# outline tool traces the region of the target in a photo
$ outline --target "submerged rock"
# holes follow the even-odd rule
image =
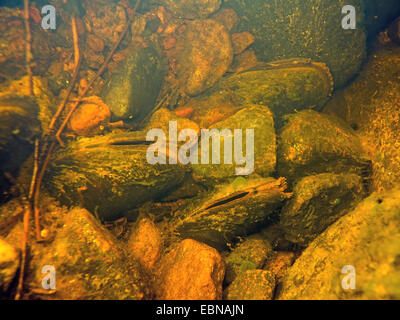
[[[10,284],[14,278],[16,274],[19,267],[20,260],[20,256],[18,251],[12,246],[7,242],[0,237],[0,292],[4,292],[8,290]]]
[[[391,44],[373,50],[359,77],[346,88],[336,93],[323,112],[335,114],[345,120],[354,127],[356,131],[372,160],[373,170],[371,186],[373,190],[381,190],[393,188],[396,184],[400,183],[400,86],[399,78],[400,70],[400,46]]]
[[[101,133],[104,126],[109,123],[111,117],[111,113],[109,108],[99,97],[95,96],[91,96],[82,100],[83,101],[78,108],[72,115],[69,124],[70,127],[73,132],[78,135],[87,136]]]
[[[306,110],[286,116],[287,122],[282,129],[278,141],[278,154],[277,167],[279,175],[286,177],[291,184],[306,176],[325,172],[340,173],[347,172],[356,173],[361,176],[365,176],[370,166],[370,160],[363,148],[359,139],[352,128],[339,118],[323,114],[310,110]]]
[[[400,237],[400,188],[383,193],[375,193],[361,203],[350,213],[340,219],[314,240],[296,261],[289,271],[278,296],[279,299],[319,299],[323,300],[340,299],[382,300],[391,299],[400,299],[399,287],[400,283],[399,261],[400,253],[399,241]],[[349,284],[349,269],[356,272],[356,289],[343,289],[342,283]],[[345,266],[351,267],[342,273]]]
[[[35,258],[34,282],[39,286],[44,276],[42,272],[42,266],[54,266],[56,273],[56,292],[52,299],[65,299],[69,300],[84,299],[95,300],[102,299],[106,300],[127,299],[140,300],[148,297],[148,292],[145,287],[144,278],[138,262],[132,259],[128,259],[123,250],[112,236],[93,216],[90,212],[82,209],[74,209],[65,216],[62,228],[58,232],[53,242],[40,250],[40,256]]]
[[[227,71],[233,60],[233,51],[230,36],[225,29],[223,25],[213,20],[208,19],[206,20],[197,20],[188,22],[186,30],[182,37],[178,39],[177,46],[177,56],[179,68],[178,73],[178,78],[186,93],[191,96],[198,95],[215,84]]]
[[[221,5],[222,0],[151,0],[151,2],[163,5],[168,9],[175,18],[194,19],[202,18],[206,18],[219,9]]]
[[[263,270],[248,270],[237,277],[232,283],[224,292],[224,297],[228,300],[272,300],[274,295],[276,283],[275,280],[275,275],[269,271]]]
[[[352,210],[362,199],[365,193],[361,178],[354,174],[335,174],[325,173],[320,175],[309,176],[302,179],[294,186],[293,197],[285,205],[281,213],[280,222],[286,238],[292,242],[305,246],[306,244],[314,239],[330,225],[342,216]]]
[[[269,259],[267,261],[263,269],[272,272],[276,277],[277,282],[280,282],[284,277],[288,271],[289,269],[293,264],[296,258],[295,252],[279,251],[278,252],[274,252],[273,256]]]
[[[388,31],[388,35],[391,40],[392,41],[398,44],[400,44],[400,17],[399,17],[390,25]]]
[[[239,54],[241,53],[251,45],[253,44],[255,40],[253,35],[248,32],[241,32],[243,33],[238,33],[232,34],[231,38],[232,38],[233,51],[235,55]]]
[[[236,186],[233,184],[222,187],[218,190],[212,193],[206,193],[199,195],[197,199],[192,199],[175,212],[175,218],[171,222],[176,233],[183,238],[192,238],[205,243],[220,250],[225,249],[228,243],[230,243],[240,236],[244,236],[252,232],[266,221],[290,194],[285,193],[286,183],[284,177],[277,180],[271,178],[266,179],[250,179],[247,184]]]
[[[272,248],[268,241],[258,237],[249,237],[241,243],[235,248],[231,252],[226,259],[226,270],[225,283],[229,284],[233,282],[237,276],[249,270],[261,269],[266,261],[272,254]]]
[[[34,98],[14,91],[6,92],[0,93],[0,203],[5,197],[3,194],[9,184],[5,178],[4,174],[8,173],[15,177],[17,176],[20,167],[23,163],[33,151],[35,138],[40,134],[40,123],[38,119],[39,111],[38,101]]]
[[[273,115],[267,107],[255,105],[241,110],[224,121],[217,123],[209,128],[211,137],[209,143],[210,149],[209,153],[210,155],[209,164],[198,164],[192,166],[194,173],[198,179],[204,179],[213,183],[218,182],[223,182],[237,177],[237,169],[246,167],[253,170],[247,174],[257,174],[264,177],[269,177],[275,171],[276,159],[276,140]],[[254,162],[254,168],[250,168],[251,163],[241,164],[237,163],[237,159],[233,155],[235,151],[225,147],[225,142],[231,138],[233,149],[238,148],[234,142],[234,129],[242,129],[242,153],[247,157],[252,156],[249,152],[247,144],[248,134],[247,129],[254,129],[254,159],[250,160]],[[232,155],[232,164],[227,164],[224,159],[228,152]],[[212,164],[214,156],[220,154],[220,164]],[[220,140],[220,149],[213,147],[213,139]],[[213,129],[217,129],[220,135],[216,134],[211,134]],[[230,134],[222,135],[225,129],[230,130]]]
[[[138,122],[144,119],[152,110],[157,99],[162,83],[164,75],[163,65],[157,51],[150,46],[135,51],[130,54],[113,74],[110,80],[104,86],[102,90],[101,96],[103,100],[111,109],[113,121],[120,120],[131,120]]]
[[[163,247],[163,243],[160,231],[152,220],[148,218],[142,218],[137,222],[135,227],[129,239],[128,244],[128,251],[147,269],[151,270],[160,257]]]
[[[263,64],[247,71],[231,75],[220,80],[215,87],[198,97],[194,98],[187,103],[186,107],[192,107],[194,112],[191,118],[202,126],[207,127],[216,121],[214,113],[226,109],[225,114],[233,113],[237,110],[250,105],[260,105],[267,106],[275,116],[275,123],[279,127],[281,123],[281,116],[307,108],[322,107],[327,101],[333,89],[332,77],[326,65],[312,62],[306,59],[291,59]]]
[[[236,31],[241,32],[247,31],[255,35],[256,41],[253,47],[260,61],[271,61],[298,57],[307,58],[326,63],[332,71],[336,86],[343,86],[358,72],[366,55],[366,44],[365,21],[363,11],[363,0],[356,0],[351,3],[356,8],[357,16],[357,26],[355,30],[343,30],[341,22],[343,18],[342,9],[347,3],[340,1],[328,0],[324,1],[314,0],[309,1],[293,0],[280,0],[267,3],[263,0],[254,0],[250,2],[245,0],[225,0],[223,8],[231,8],[235,10],[241,19]]]
[[[225,29],[229,32],[236,26],[239,21],[239,19],[235,11],[231,9],[227,8],[223,8],[216,12],[212,17],[212,19],[217,21],[224,25]]]
[[[222,299],[222,284],[225,272],[225,264],[222,258],[215,249],[191,239],[187,239],[174,246],[161,260],[159,269],[157,273],[156,296],[157,300],[218,300]]]
[[[134,132],[114,132],[106,135],[87,138],[83,138],[71,143],[55,154],[52,165],[49,169],[46,179],[48,190],[58,199],[68,205],[82,205],[102,220],[112,220],[122,216],[127,211],[143,204],[148,201],[163,197],[176,188],[182,183],[187,169],[180,165],[153,165],[148,162],[146,155],[148,144],[142,136]]]

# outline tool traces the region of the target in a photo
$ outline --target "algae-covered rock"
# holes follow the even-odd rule
[[[14,278],[19,267],[19,263],[20,257],[19,253],[14,247],[0,237],[0,292],[4,292],[7,291],[11,282]]]
[[[178,73],[178,77],[186,93],[191,96],[198,95],[215,84],[227,71],[233,60],[233,51],[230,36],[221,23],[210,19],[205,20],[196,20],[188,23],[185,33],[178,39],[177,46],[177,56],[179,68]]]
[[[342,216],[352,210],[362,199],[365,193],[361,178],[354,174],[337,174],[324,173],[319,175],[309,176],[302,179],[294,186],[293,192],[293,196],[285,205],[281,213],[280,223],[287,239],[297,244],[304,245],[311,241],[326,229],[330,225]]]
[[[53,195],[64,203],[70,205],[81,205],[103,220],[110,220],[120,217],[124,212],[137,207],[145,202],[165,196],[181,184],[187,169],[179,165],[158,164],[153,165],[148,162],[146,155],[149,144],[135,132],[114,132],[104,136],[97,136],[90,138],[82,138],[68,145],[55,154],[46,179],[48,189]]]
[[[192,19],[206,18],[219,9],[221,5],[222,0],[151,0],[151,2],[163,5],[170,11],[173,16],[177,18]]]
[[[216,86],[202,95],[191,100],[187,103],[187,107],[191,107],[195,110],[192,119],[206,127],[215,117],[214,113],[220,110],[236,110],[253,104],[267,106],[275,116],[275,122],[279,126],[282,115],[287,114],[307,108],[322,107],[327,101],[332,91],[333,85],[332,78],[328,68],[323,64],[312,62],[306,59],[292,59],[260,65],[250,70],[225,77],[218,82]],[[213,109],[218,110],[213,113]]]
[[[272,248],[270,244],[265,240],[259,237],[249,237],[241,243],[235,248],[231,252],[226,259],[226,269],[225,282],[228,284],[232,283],[237,276],[242,273],[248,270],[261,269],[266,261],[272,254]]]
[[[350,3],[343,1],[327,0],[323,1],[315,0],[308,1],[298,0],[281,0],[270,2],[262,0],[226,0],[223,7],[235,9],[240,18],[240,22],[237,28],[238,32],[250,32],[255,36],[256,41],[253,47],[260,60],[267,61],[299,57],[308,58],[326,63],[332,71],[336,86],[342,86],[358,72],[366,54],[366,41],[363,0],[352,1],[351,5],[355,6],[357,14],[357,25],[355,30],[343,30],[342,25],[342,19],[346,16],[342,14],[342,8]]]
[[[209,142],[209,164],[200,163],[202,164],[193,165],[193,171],[197,178],[212,181],[226,181],[227,179],[237,177],[237,168],[248,168],[250,175],[254,173],[264,177],[268,177],[275,171],[276,159],[276,141],[273,115],[267,107],[254,105],[241,110],[224,121],[217,123],[209,128],[210,137]],[[242,155],[251,160],[245,164],[240,164],[234,155],[238,147],[236,143],[234,133],[236,129],[242,129]],[[228,153],[232,155],[232,164],[225,162],[225,157]],[[253,139],[249,140],[249,129],[255,130]],[[213,159],[219,154],[220,156],[220,163],[215,165]],[[220,141],[220,149],[213,147],[214,143],[213,140]],[[224,144],[228,141],[232,142],[232,149],[227,148]],[[254,143],[254,148],[251,153],[248,143]],[[229,130],[229,134],[224,135],[225,129]]]
[[[280,299],[393,299],[400,300],[400,273],[399,268],[400,246],[400,188],[382,193],[375,193],[361,203],[350,213],[340,219],[314,240],[296,261],[289,271],[278,297]],[[350,285],[355,283],[355,289],[344,289],[342,284]]]
[[[187,239],[175,245],[160,261],[160,266],[156,276],[156,299],[163,300],[221,300],[222,296],[222,284],[225,272],[225,263],[218,251],[204,244],[191,239]]]
[[[306,110],[286,116],[287,122],[282,129],[278,141],[278,154],[277,167],[279,175],[286,177],[291,184],[303,177],[317,173],[329,172],[336,173],[350,172],[357,173],[361,176],[365,175],[366,169],[370,168],[370,161],[363,148],[359,139],[352,128],[339,118],[323,114],[310,110]]]
[[[53,266],[56,273],[56,292],[52,299],[85,299],[94,300],[101,299],[108,300],[125,299],[140,300],[146,298],[148,292],[144,284],[144,279],[137,261],[126,256],[111,234],[96,220],[90,212],[82,209],[74,209],[65,216],[62,228],[58,230],[57,236],[51,244],[41,249],[40,256],[35,258],[34,282],[39,287],[44,277],[41,269],[45,266]]]
[[[207,244],[221,250],[225,249],[227,245],[240,236],[244,236],[252,232],[266,221],[290,194],[285,193],[286,186],[285,179],[281,178],[277,180],[271,178],[266,179],[250,179],[247,184],[236,186],[234,183],[227,186],[223,186],[218,190],[211,193],[200,194],[198,198],[190,200],[175,212],[175,217],[171,222],[175,231],[180,237],[187,238],[192,238]]]
[[[272,300],[274,295],[276,283],[275,279],[275,275],[269,271],[263,270],[248,270],[237,277],[233,282],[224,292],[224,296],[226,300]]]
[[[373,166],[373,172],[372,189],[377,190],[391,188],[400,182],[400,84],[399,80],[400,68],[400,46],[390,44],[387,46],[374,49],[358,78],[347,87],[336,93],[324,110],[327,113],[332,113],[344,119],[356,129],[362,143],[367,146],[367,150],[371,157]]]
[[[111,109],[113,120],[126,120],[141,121],[150,113],[153,108],[159,93],[163,79],[164,74],[163,65],[160,57],[156,50],[150,46],[139,49],[131,53],[113,74],[111,78],[105,85],[102,90],[101,96],[103,100]]]

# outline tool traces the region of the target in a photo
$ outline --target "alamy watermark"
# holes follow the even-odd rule
[[[149,164],[167,164],[167,159],[169,164],[181,164],[185,165],[190,164],[210,164],[210,157],[212,164],[226,164],[234,164],[238,166],[235,169],[235,174],[239,176],[248,175],[252,174],[254,170],[254,129],[246,129],[245,155],[243,155],[243,129],[224,129],[220,130],[216,129],[202,129],[200,136],[200,144],[201,148],[199,154],[199,137],[196,131],[192,129],[183,129],[178,133],[177,121],[170,121],[169,125],[168,140],[166,133],[161,129],[153,129],[148,132],[146,137],[146,141],[155,143],[150,145],[146,153],[146,157]],[[223,159],[221,159],[221,140],[222,136],[224,143]],[[179,141],[183,143],[178,148]],[[210,139],[212,144],[210,149]]]
[[[342,268],[342,269],[341,273],[346,275],[343,277],[341,285],[342,285],[342,289],[347,290],[355,290],[356,288],[356,270],[354,266],[350,265],[347,265]]]

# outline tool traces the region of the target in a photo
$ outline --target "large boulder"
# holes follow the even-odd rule
[[[145,118],[153,109],[161,88],[164,75],[164,68],[160,57],[156,49],[149,45],[148,47],[139,49],[130,54],[113,74],[110,79],[104,86],[101,93],[102,100],[110,107],[112,114],[112,120],[132,120],[138,123]]]
[[[359,138],[351,127],[339,118],[320,113],[310,110],[303,110],[303,111],[286,116],[287,122],[283,127],[278,139],[278,159],[277,167],[279,175],[287,178],[290,184],[292,184],[305,176],[327,172],[337,173],[350,172],[356,173],[361,176],[365,176],[369,174],[370,162],[369,157],[364,150]]]
[[[254,0],[250,2],[245,0],[227,0],[223,2],[225,8],[232,8],[239,14],[240,22],[236,31],[240,32],[247,31],[253,34],[257,38],[253,48],[260,60],[265,61],[302,57],[309,58],[326,63],[332,71],[336,86],[344,86],[359,70],[366,54],[366,38],[363,0],[352,1],[352,5],[356,7],[357,13],[357,28],[353,30],[343,30],[341,22],[343,18],[342,8],[349,3],[342,0],[338,1],[332,0],[321,1],[317,0],[306,1],[298,0],[283,0],[268,2],[261,0]]]
[[[227,71],[233,60],[233,51],[230,36],[223,25],[215,20],[208,19],[206,20],[197,20],[188,22],[186,30],[177,42],[178,78],[186,94],[192,96],[198,95],[207,89],[212,87]]]
[[[310,244],[290,269],[278,295],[278,299],[320,299],[324,300],[339,299],[396,299],[400,299],[399,289],[400,285],[399,259],[400,255],[400,188],[382,193],[375,193],[361,203],[350,213],[338,220]],[[347,287],[355,283],[355,288]]]
[[[354,174],[338,174],[322,173],[322,174],[306,177],[302,179],[294,186],[293,197],[286,204],[281,213],[280,223],[287,239],[293,242],[304,246],[310,241],[317,237],[321,233],[331,224],[345,214],[352,210],[356,204],[361,201],[365,193],[361,177]]]
[[[51,208],[44,216],[52,221],[48,230],[56,237],[51,237],[48,242],[43,243],[31,242],[31,258],[27,269],[26,282],[31,290],[31,297],[54,300],[142,300],[150,297],[146,275],[141,268],[140,263],[127,253],[125,249],[118,241],[91,213],[84,209],[76,208],[71,211],[55,206],[54,202],[48,202]],[[20,246],[23,235],[23,226],[20,222],[9,233],[6,240]],[[55,287],[50,287],[48,291],[43,288],[43,283],[52,284],[52,272],[55,277]]]
[[[344,89],[336,93],[331,102],[325,107],[324,112],[337,115],[345,120],[356,129],[361,141],[367,148],[373,162],[373,176],[372,187],[376,190],[391,188],[400,182],[400,131],[399,127],[400,119],[400,82],[398,81],[400,72],[400,46],[389,44],[387,46],[374,49],[357,79]]]

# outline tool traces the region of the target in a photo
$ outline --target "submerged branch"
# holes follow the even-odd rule
[[[33,76],[31,64],[33,56],[32,55],[32,36],[30,24],[30,11],[29,0],[24,0],[24,16],[26,35],[26,54],[25,52],[26,60],[26,68],[28,76],[28,81],[29,95],[33,96],[34,92],[33,91]]]

